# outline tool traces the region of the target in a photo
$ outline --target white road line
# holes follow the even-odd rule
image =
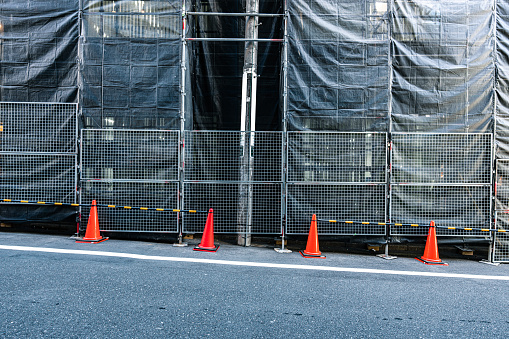
[[[155,256],[126,253],[98,251],[62,249],[54,248],[19,246],[0,245],[0,249],[8,250],[53,253],[85,255],[108,257],[126,258],[144,260],[180,262],[240,266],[270,268],[305,270],[327,271],[338,272],[362,273],[395,275],[410,276],[420,276],[450,278],[491,280],[502,280],[509,281],[509,276],[476,275],[472,274],[441,273],[429,272],[405,271],[359,268],[336,267],[326,266],[302,265],[253,262],[223,260],[175,257]]]

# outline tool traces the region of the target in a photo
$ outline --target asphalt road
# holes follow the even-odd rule
[[[410,257],[387,261],[373,256],[327,253],[327,259],[304,259],[298,253],[278,254],[270,248],[247,248],[223,244],[217,253],[194,252],[191,247],[179,248],[162,243],[111,240],[98,244],[78,244],[64,236],[0,232],[0,337],[5,338],[126,338],[159,337],[192,338],[205,337],[280,338],[363,338],[380,337],[403,338],[506,338],[509,332],[509,265],[491,266],[465,260],[450,260],[448,267],[423,265]],[[436,273],[449,275],[432,276]]]

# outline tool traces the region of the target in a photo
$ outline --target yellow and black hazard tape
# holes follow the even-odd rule
[[[88,204],[65,203],[55,202],[33,201],[25,200],[3,199],[2,198],[1,202],[23,203],[26,204],[51,205],[57,206],[86,207],[93,207],[91,206],[103,207],[119,209],[138,210],[151,211],[164,211],[171,212],[194,213],[208,213],[208,211],[192,210],[169,209],[165,208],[136,207],[130,206],[122,206],[103,204],[94,204],[96,205]]]
[[[376,222],[371,222],[351,221],[344,221],[334,220],[320,219],[316,219],[319,221],[323,221],[333,223],[357,224],[364,225],[368,225],[389,226],[405,226],[418,227],[422,227],[424,226],[429,227],[429,225],[409,224],[396,223]]]
[[[430,227],[430,225],[414,224],[395,223],[373,222],[349,221],[330,220],[324,219],[317,219],[318,221],[334,223],[354,224],[357,225],[369,225],[388,226],[411,227]],[[476,231],[489,232],[498,232],[502,233],[509,232],[506,230],[499,229],[483,228],[476,228],[458,227],[438,226],[434,226],[434,227],[443,229],[456,230]]]
[[[481,228],[475,228],[457,227],[438,226],[434,226],[437,228],[453,230],[462,230],[473,231],[492,232],[499,232],[503,233],[508,231],[500,229]]]

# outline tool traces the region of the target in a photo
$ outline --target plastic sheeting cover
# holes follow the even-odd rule
[[[496,137],[496,154],[498,158],[509,159],[509,3],[501,1],[497,1],[497,5],[496,10],[497,14],[496,31],[496,68],[497,72],[496,91],[496,127],[495,131]]]
[[[493,125],[493,88],[495,72],[494,59],[493,13],[491,0],[472,1],[342,0],[333,1],[321,0],[297,0],[289,2],[289,62],[288,81],[289,93],[288,108],[289,130],[405,131],[436,132],[490,132]]]
[[[159,1],[85,1],[83,12],[83,33],[81,61],[81,101],[85,127],[114,128],[153,128],[178,129],[180,125],[180,81],[181,19],[180,15],[181,1]]]
[[[79,15],[79,0],[46,1],[28,0],[3,0],[0,9],[0,101],[60,102],[76,102],[78,92],[78,66],[77,62],[79,27],[78,23]]]
[[[288,54],[288,130],[297,130],[386,131],[389,123],[389,51],[387,3],[364,0],[334,1],[319,0],[315,1],[296,0],[288,2],[289,17],[288,26],[289,49]]]

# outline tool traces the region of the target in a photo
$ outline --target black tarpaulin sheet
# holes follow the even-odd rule
[[[392,131],[441,132],[491,132],[493,120],[493,87],[495,71],[493,53],[494,44],[492,0],[472,1],[416,1],[398,0],[393,2],[392,21],[392,58],[391,62],[393,70],[392,92]]]
[[[8,204],[0,204],[0,220],[14,224],[21,224],[37,222],[46,222],[50,223],[59,222],[72,223],[76,222],[77,213],[76,208],[64,206],[44,206],[30,205]]]
[[[288,2],[289,10],[288,34],[289,38],[288,101],[289,130],[384,131],[451,132],[491,132],[493,119],[495,65],[493,55],[494,46],[492,1],[410,1],[404,0],[384,1],[360,0],[314,1],[297,0]]]
[[[180,129],[180,85],[181,19],[180,15],[181,1],[158,0],[156,1],[84,1],[83,16],[83,28],[81,50],[81,67],[80,90],[84,126],[104,128],[147,128]]]
[[[390,76],[388,59],[389,53],[387,3],[363,0],[335,1],[316,1],[297,0],[288,2],[288,37],[289,41],[288,60],[288,129],[294,130],[386,131],[389,124],[389,92]]]
[[[77,101],[78,85],[78,65],[77,61],[79,28],[79,0],[52,1],[30,0],[4,0],[0,6],[0,101],[61,102],[73,102]]]

